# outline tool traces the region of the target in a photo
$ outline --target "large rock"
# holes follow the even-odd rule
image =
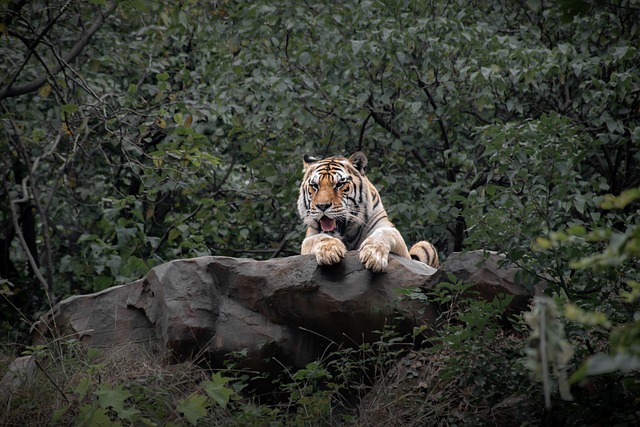
[[[511,313],[523,311],[527,309],[532,295],[538,295],[545,289],[545,283],[536,276],[528,273],[521,269],[509,263],[505,257],[495,252],[487,251],[473,251],[462,253],[454,253],[450,255],[442,266],[430,279],[427,288],[431,287],[438,283],[451,281],[450,277],[455,278],[455,282],[460,282],[470,285],[470,290],[477,293],[478,298],[489,300],[501,295],[508,295],[512,298],[507,308]]]
[[[247,351],[249,361],[255,362],[257,368],[266,356],[278,355],[279,360],[300,366],[319,357],[329,344],[358,343],[375,339],[391,317],[402,316],[407,327],[426,322],[435,324],[439,307],[434,303],[422,303],[399,298],[401,291],[409,286],[426,288],[436,285],[433,276],[445,281],[447,276],[419,262],[393,256],[385,273],[375,274],[363,268],[356,252],[350,252],[341,264],[329,267],[319,267],[313,256],[300,256],[262,261],[224,257],[204,257],[174,261],[155,267],[141,280],[93,294],[72,297],[60,302],[36,324],[32,332],[32,339],[38,344],[56,336],[76,337],[89,346],[107,347],[125,343],[153,341],[169,348],[176,358],[189,358],[199,353],[216,363],[232,352]],[[468,268],[478,271],[490,266],[500,280],[486,280],[486,273],[477,279],[470,270],[467,279],[483,281],[479,287],[488,299],[498,292],[530,295],[512,281],[516,274],[508,269],[499,274],[495,259],[478,258],[478,254],[452,254],[440,269],[446,273],[449,264],[458,266],[462,260],[472,258],[481,263]],[[456,267],[455,274],[461,276],[463,272]]]

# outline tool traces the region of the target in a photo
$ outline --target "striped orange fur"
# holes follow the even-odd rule
[[[298,203],[298,212],[308,228],[301,250],[302,254],[315,254],[318,264],[323,265],[337,264],[345,255],[347,250],[359,250],[361,260],[365,267],[376,272],[386,270],[389,252],[408,258],[413,258],[435,267],[439,264],[437,251],[433,245],[426,241],[418,242],[408,251],[403,238],[390,221],[377,190],[365,175],[367,159],[363,153],[357,151],[349,159],[339,156],[331,157],[320,160],[304,155],[304,175],[300,188]]]

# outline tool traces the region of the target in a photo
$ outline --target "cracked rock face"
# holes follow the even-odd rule
[[[312,255],[300,256],[262,261],[213,256],[173,261],[153,268],[143,279],[93,294],[71,297],[59,303],[33,327],[32,336],[33,343],[42,343],[53,337],[74,337],[89,346],[107,347],[136,342],[155,342],[170,349],[176,358],[183,359],[201,355],[217,363],[230,353],[244,351],[257,369],[266,357],[276,355],[282,360],[295,366],[302,366],[321,355],[329,344],[348,345],[375,340],[390,318],[401,317],[405,327],[428,323],[435,325],[439,308],[435,303],[418,302],[400,298],[403,288],[428,288],[445,279],[448,264],[454,266],[455,274],[465,275],[466,280],[474,280],[483,297],[492,298],[498,291],[518,295],[528,300],[530,293],[514,283],[515,271],[498,269],[497,259],[481,257],[476,253],[452,254],[439,272],[422,263],[393,256],[386,273],[373,273],[362,266],[356,252],[350,252],[339,265],[320,268]]]

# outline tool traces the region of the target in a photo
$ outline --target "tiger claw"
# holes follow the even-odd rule
[[[389,249],[383,244],[365,241],[360,250],[360,259],[366,269],[370,269],[374,272],[381,272],[385,271],[388,265]]]
[[[331,265],[339,263],[346,255],[347,251],[345,246],[340,240],[336,239],[329,239],[324,241],[319,246],[315,254],[318,265]]]

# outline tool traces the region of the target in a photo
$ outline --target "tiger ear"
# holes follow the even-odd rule
[[[305,170],[313,163],[318,162],[316,161],[320,160],[307,154],[304,154],[303,158],[303,162],[304,170]]]
[[[349,160],[356,168],[361,174],[365,174],[368,161],[366,156],[363,152],[357,151],[359,152],[356,152],[351,156]]]

